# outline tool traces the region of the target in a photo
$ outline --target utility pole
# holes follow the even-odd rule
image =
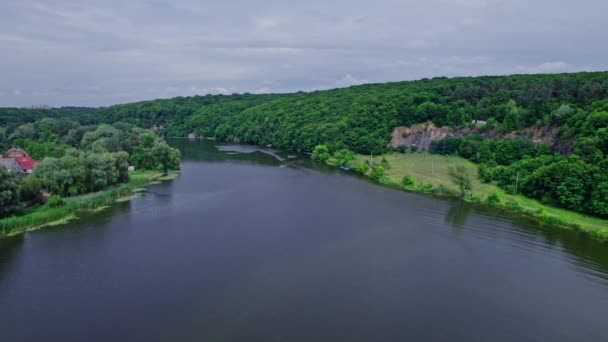
[[[515,191],[516,195],[518,192],[518,188],[519,176],[519,172],[517,172],[516,178],[516,182],[515,187],[516,185],[516,193]]]

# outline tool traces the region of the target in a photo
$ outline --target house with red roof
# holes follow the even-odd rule
[[[24,173],[31,174],[35,165],[39,162],[35,160],[28,156],[26,157],[15,158],[16,162],[17,162],[22,173]]]
[[[7,168],[8,170],[27,174],[31,174],[35,165],[39,162],[31,158],[27,152],[19,148],[14,147],[9,149],[6,154],[8,158],[0,158],[1,162],[0,164]]]

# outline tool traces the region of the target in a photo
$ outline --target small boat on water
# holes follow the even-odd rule
[[[350,167],[347,166],[347,165],[344,165],[340,166],[340,168],[341,170],[346,172],[350,171]]]

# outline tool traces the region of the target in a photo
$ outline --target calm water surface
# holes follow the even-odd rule
[[[574,233],[539,227],[534,221],[514,218],[478,207],[383,188],[351,176],[311,165],[311,161],[272,151],[240,146],[216,146],[211,142],[172,141],[183,153],[182,174],[175,181],[151,186],[147,195],[62,227],[29,233],[0,243],[0,334],[2,341],[469,341],[608,341],[608,247]]]

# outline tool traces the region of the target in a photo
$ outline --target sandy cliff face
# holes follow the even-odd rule
[[[467,127],[455,130],[448,126],[438,127],[431,123],[425,123],[411,126],[402,126],[394,128],[390,145],[394,147],[405,146],[409,147],[413,146],[427,150],[433,140],[441,140],[445,138],[449,135],[460,137],[466,136],[470,134],[479,134],[488,138],[514,138],[519,137],[532,140],[535,144],[543,144],[551,146],[556,152],[567,153],[571,148],[571,144],[558,141],[557,136],[560,129],[553,127],[531,127],[518,132],[502,133],[494,129],[483,129],[480,127]]]

